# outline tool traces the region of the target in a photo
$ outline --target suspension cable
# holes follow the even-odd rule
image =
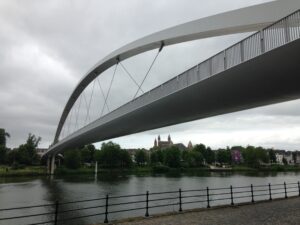
[[[92,90],[90,98],[88,107],[87,111],[87,115],[85,119],[85,124],[86,122],[88,117],[89,117],[89,121],[90,123],[89,111],[90,113],[90,108],[93,96],[94,89],[96,81],[97,80],[94,80],[92,88]]]
[[[148,73],[146,73],[144,78],[139,86],[139,88],[135,94],[133,98],[133,100],[135,99],[139,91],[139,90],[143,84],[146,79],[146,78],[151,70],[159,54],[160,53],[164,46],[164,42],[162,42],[160,47],[156,55],[149,68],[147,72]]]
[[[73,109],[72,107],[70,114],[68,126],[67,133],[68,136],[70,133],[70,126],[72,122]]]
[[[82,95],[83,93],[83,98],[85,102],[86,107],[88,108],[88,105],[85,94],[84,93],[83,91]],[[84,121],[84,125],[85,127],[85,123]]]
[[[104,105],[103,105],[100,117],[102,116],[104,109],[106,103],[107,105],[107,100],[111,89],[114,78],[117,70],[118,64],[118,62],[115,67],[114,71],[110,84],[107,94],[105,100]]]
[[[137,86],[138,87],[138,91],[141,90],[143,94],[144,92],[142,89],[133,77],[128,71],[122,63],[121,61],[120,64],[121,65],[123,69],[128,75]]]
[[[81,103],[82,99],[82,95],[80,95],[79,103],[76,117],[75,130],[77,129],[78,119],[80,111]]]
[[[98,78],[96,79],[102,94],[104,101],[105,99],[105,95],[100,83],[99,79]],[[108,104],[106,104],[106,106],[108,110],[109,112],[110,110],[108,106]]]

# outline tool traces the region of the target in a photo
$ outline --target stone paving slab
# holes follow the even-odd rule
[[[137,218],[130,220],[109,223],[115,225],[259,225],[300,225],[300,197],[288,198],[290,199],[275,200],[268,202],[263,202],[245,205],[229,207],[217,208],[179,213],[172,215],[164,215],[147,218]]]

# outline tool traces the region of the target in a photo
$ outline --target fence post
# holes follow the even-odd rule
[[[106,197],[105,212],[105,216],[104,223],[108,223],[108,200],[109,198],[107,193]]]
[[[300,182],[298,180],[298,185],[299,195],[300,197]]]
[[[272,199],[271,186],[270,182],[268,186],[269,186],[269,199],[271,202]]]
[[[55,205],[55,214],[54,225],[57,225],[58,211],[59,202],[60,201],[56,200]]]
[[[210,208],[210,204],[209,193],[209,187],[207,187],[207,208]]]
[[[147,191],[146,194],[146,210],[145,217],[149,217],[149,210],[148,212],[149,206],[148,207],[149,197],[149,191]]]
[[[287,191],[286,186],[286,182],[284,182],[284,188],[285,194],[285,198],[287,198]]]
[[[251,198],[252,198],[251,202],[254,203],[254,198],[253,189],[253,185],[251,183]]]
[[[182,209],[182,191],[180,187],[179,192],[179,210],[181,213]]]
[[[234,205],[233,196],[233,189],[231,184],[230,188],[231,200],[231,205]]]

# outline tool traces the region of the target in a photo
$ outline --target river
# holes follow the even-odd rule
[[[145,193],[146,191],[155,192],[174,191],[182,188],[183,190],[204,188],[208,186],[211,188],[234,186],[259,185],[271,183],[296,182],[300,180],[300,172],[280,172],[276,173],[264,172],[247,173],[215,172],[206,172],[204,173],[175,174],[159,175],[138,175],[118,174],[116,173],[103,175],[99,173],[97,178],[91,175],[77,176],[51,177],[26,177],[0,178],[0,209],[14,207],[45,204],[53,203],[56,200],[63,202],[82,200],[88,199],[101,198],[107,194],[112,195],[125,195],[130,194]],[[0,211],[0,218],[12,216],[18,216],[34,212],[39,213],[38,209],[31,210],[25,209],[15,211]],[[103,216],[96,216],[75,221],[65,222],[62,224],[92,224],[98,222],[103,222]],[[39,222],[41,218],[28,218],[20,220],[14,220],[0,221],[0,225],[21,224],[26,224]],[[132,216],[142,216],[144,212],[134,212],[110,215],[110,219]],[[87,215],[83,212],[75,212],[75,215]],[[53,217],[49,216],[45,216],[41,219],[52,219]],[[152,210],[151,213],[162,212],[161,210]],[[68,209],[68,206],[63,206],[60,210]],[[43,212],[47,212],[50,210],[45,208]],[[85,202],[79,206],[81,207],[85,206]],[[58,219],[65,218],[63,214]],[[92,212],[97,212],[98,208]],[[170,211],[170,208],[165,210]]]

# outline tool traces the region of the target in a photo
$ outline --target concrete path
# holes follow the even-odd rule
[[[137,218],[130,221],[122,221],[110,223],[110,224],[121,225],[259,225],[300,225],[300,197],[292,198],[280,200],[274,200],[271,202],[264,202],[240,206],[217,208],[206,210],[201,210],[171,215],[156,216],[149,218]]]

